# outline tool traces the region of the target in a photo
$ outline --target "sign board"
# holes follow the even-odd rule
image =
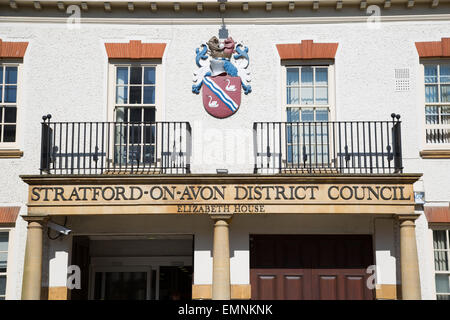
[[[222,213],[239,214],[296,213],[401,213],[410,212],[414,205],[414,194],[412,184],[402,183],[370,183],[370,178],[361,183],[339,183],[339,179],[333,183],[285,183],[248,183],[248,179],[242,183],[235,179],[224,183],[171,183],[160,183],[156,184],[146,183],[128,183],[124,180],[117,179],[114,184],[31,184],[29,188],[29,212],[63,214],[124,214],[128,213],[175,214],[218,214]]]

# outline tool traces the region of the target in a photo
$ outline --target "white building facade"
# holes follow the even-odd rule
[[[450,299],[450,4],[433,1],[233,1],[154,1],[15,1],[0,3],[0,180],[0,299],[398,299]],[[209,80],[225,83],[225,74],[203,74],[197,64],[208,67],[215,55],[207,43],[214,35],[222,43],[231,36],[234,42],[231,62],[244,74],[227,93],[239,95],[240,105],[226,118],[212,116],[214,99],[221,103],[228,99],[206,94]],[[75,264],[75,274],[81,274],[80,287],[68,288],[68,279]],[[49,221],[72,230],[67,236],[49,227]],[[201,73],[199,93],[193,93],[193,72]],[[239,57],[238,48],[248,54]]]

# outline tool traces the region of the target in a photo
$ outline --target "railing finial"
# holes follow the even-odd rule
[[[51,114],[47,114],[47,115],[42,116],[43,121],[45,122],[47,119],[49,122],[52,117]]]
[[[401,117],[400,114],[391,113],[393,114],[391,114],[392,120],[394,122],[396,118],[398,122]]]

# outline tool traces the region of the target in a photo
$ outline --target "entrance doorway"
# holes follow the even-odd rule
[[[367,280],[370,274],[366,273],[367,268],[373,264],[372,236],[368,235],[250,235],[250,242],[251,253],[250,258],[250,269],[252,299],[259,300],[265,299],[288,300],[369,300],[374,298],[374,290],[367,287]]]
[[[192,266],[184,266],[180,267],[172,266],[161,266],[159,273],[159,300],[186,300],[192,298],[192,276],[193,270]]]
[[[113,300],[168,300],[191,299],[192,295],[193,255],[193,235],[159,235],[112,236],[94,236],[74,237],[74,244],[72,254],[75,265],[77,260],[85,261],[81,274],[89,278],[82,282],[88,284],[89,290],[72,290],[72,299]],[[77,242],[83,240],[83,250],[81,256],[78,250]]]
[[[152,282],[156,280],[152,278],[152,272],[151,268],[115,268],[108,268],[105,270],[95,270],[94,277],[93,299],[98,300],[149,300],[154,299],[155,295],[152,285]]]
[[[192,291],[192,266],[162,266],[154,265],[149,267],[100,267],[94,268],[93,294],[92,299],[97,300],[183,300],[191,299]]]

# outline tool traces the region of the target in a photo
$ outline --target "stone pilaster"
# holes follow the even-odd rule
[[[211,217],[214,221],[213,263],[213,272],[212,295],[212,300],[230,300],[231,296],[230,269],[230,259],[229,236],[229,224],[231,220],[231,215],[219,215],[221,216],[211,215]]]
[[[421,300],[421,294],[419,271],[415,227],[415,221],[420,215],[412,214],[410,215],[399,215],[398,217],[400,225],[400,259],[401,269],[402,291],[402,300]]]
[[[39,300],[41,296],[42,267],[43,239],[43,230],[48,218],[44,216],[22,216],[28,222],[28,226],[24,265],[24,270],[22,288],[22,300]]]

